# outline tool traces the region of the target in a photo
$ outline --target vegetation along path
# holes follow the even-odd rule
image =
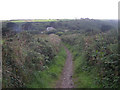
[[[66,62],[63,69],[60,79],[57,83],[56,88],[74,88],[74,84],[72,79],[73,71],[73,66],[72,55],[70,51],[65,47],[64,47],[66,51],[67,55]]]

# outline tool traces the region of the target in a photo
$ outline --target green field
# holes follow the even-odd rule
[[[29,20],[11,20],[11,22],[47,22],[58,21],[55,19],[33,19]]]

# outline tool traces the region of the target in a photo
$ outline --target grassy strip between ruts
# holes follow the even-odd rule
[[[35,78],[34,81],[27,85],[28,88],[54,88],[56,84],[57,79],[58,80],[64,66],[66,58],[66,52],[64,48],[62,47],[60,51],[57,56],[56,55],[54,59],[48,67],[45,67],[47,68],[43,71],[37,72],[35,73],[35,77],[32,78]]]
[[[68,48],[72,53],[73,55],[74,69],[74,73],[73,77],[74,81],[74,84],[76,88],[100,88],[101,86],[96,83],[94,79],[99,77],[97,77],[96,69],[91,69],[91,71],[90,72],[82,70],[82,66],[86,64],[83,63],[85,63],[84,58],[84,53],[80,52],[76,49],[75,50],[76,47],[71,46],[67,44],[65,44],[66,48],[67,46]]]

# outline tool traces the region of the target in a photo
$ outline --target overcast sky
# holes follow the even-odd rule
[[[20,19],[69,19],[82,18],[99,19],[117,19],[118,17],[118,1],[120,0],[0,0],[0,20]]]

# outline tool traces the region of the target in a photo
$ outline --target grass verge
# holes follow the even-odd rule
[[[80,52],[76,49],[75,50],[76,47],[71,46],[67,44],[65,44],[72,53],[73,54],[74,68],[74,73],[73,77],[74,81],[74,84],[76,88],[100,88],[101,86],[96,83],[97,78],[98,79],[96,70],[97,69],[93,68],[89,71],[85,70],[82,69],[86,66],[87,67],[84,60],[84,53]]]
[[[64,65],[66,58],[66,52],[64,48],[62,47],[60,51],[57,56],[56,55],[54,59],[47,68],[47,65],[46,68],[44,71],[35,72],[34,76],[36,76],[32,78],[34,78],[33,82],[30,83],[26,86],[29,88],[54,88],[56,84],[57,79],[58,80],[64,66]]]

